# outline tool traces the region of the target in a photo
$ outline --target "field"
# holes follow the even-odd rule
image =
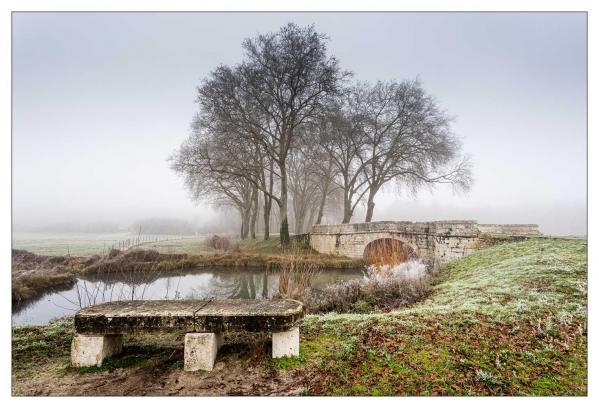
[[[68,233],[35,233],[13,232],[12,248],[26,250],[41,255],[59,256],[64,255],[81,256],[102,255],[108,252],[112,246],[119,248],[118,244],[128,240],[135,241],[139,236],[127,232],[106,234],[82,233],[78,234]],[[176,254],[205,255],[215,252],[205,245],[206,235],[192,236],[142,235],[142,242],[135,248],[146,249],[153,249],[166,254]],[[245,252],[260,253],[276,252],[280,251],[280,246],[278,236],[274,234],[269,241],[265,241],[259,237],[254,240],[240,241],[240,249]]]
[[[13,327],[13,394],[20,395],[224,395],[250,394],[305,395],[587,395],[587,245],[585,240],[538,239],[492,247],[452,262],[443,269],[441,281],[427,300],[413,306],[388,313],[315,315],[307,317],[302,325],[300,357],[270,360],[267,336],[247,336],[237,333],[228,333],[213,372],[187,373],[182,370],[182,341],[180,336],[128,336],[123,354],[107,361],[103,367],[77,370],[69,368],[69,347],[73,323],[67,320],[40,327]]]

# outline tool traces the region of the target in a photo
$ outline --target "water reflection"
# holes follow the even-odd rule
[[[165,299],[188,299],[212,297],[219,298],[254,299],[270,298],[278,291],[278,274],[260,269],[246,269],[242,270],[213,268],[209,270],[201,270],[169,272],[167,277],[164,272],[142,273],[106,273],[80,279],[69,289],[46,294],[38,300],[13,309],[12,320],[14,324],[43,324],[54,318],[74,314],[78,309],[94,304],[118,300]],[[313,282],[313,287],[317,289],[339,281],[362,278],[363,274],[358,270],[326,270],[317,275]]]

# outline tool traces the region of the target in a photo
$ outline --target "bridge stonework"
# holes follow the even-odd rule
[[[310,246],[319,253],[346,256],[352,258],[362,258],[369,243],[381,239],[395,239],[410,246],[422,261],[433,268],[447,261],[467,255],[477,250],[481,245],[481,240],[492,239],[521,239],[540,235],[537,224],[479,224],[471,219],[464,221],[438,221],[426,222],[390,221],[350,224],[326,225],[313,225],[310,234]]]

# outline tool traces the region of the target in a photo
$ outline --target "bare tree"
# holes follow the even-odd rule
[[[321,223],[326,213],[328,218],[335,212],[331,205],[342,198],[342,223],[350,222],[358,205],[365,202],[367,223],[373,219],[376,194],[390,184],[415,192],[423,186],[450,184],[457,190],[467,190],[472,182],[468,158],[462,155],[460,140],[451,131],[449,117],[425,91],[419,81],[359,83],[344,89],[343,84],[349,73],[340,71],[337,60],[328,55],[325,36],[315,31],[313,26],[303,27],[290,23],[275,33],[261,34],[242,43],[245,56],[242,62],[234,66],[221,65],[211,72],[197,89],[198,114],[193,123],[193,133],[173,160],[173,168],[186,176],[187,184],[197,197],[206,196],[214,201],[236,206],[242,218],[242,236],[255,237],[261,204],[263,209],[264,239],[269,239],[271,219],[280,223],[281,246],[289,245],[289,219],[288,208],[291,203],[296,233],[303,233],[313,222]]]
[[[305,145],[296,149],[289,159],[289,189],[291,194],[293,211],[295,226],[295,234],[301,234],[306,231],[306,227],[310,226],[314,216],[315,208],[318,206],[320,185],[322,181],[319,177],[318,167],[316,162],[317,158],[314,155],[314,144],[310,143],[306,143]]]
[[[326,37],[315,31],[313,26],[302,28],[290,23],[276,33],[262,34],[253,39],[247,39],[242,43],[246,56],[245,61],[233,68],[221,66],[214,70],[198,89],[198,100],[200,104],[200,116],[205,127],[220,129],[220,134],[238,138],[258,146],[273,162],[273,172],[279,182],[278,194],[269,191],[252,176],[248,179],[278,204],[281,219],[280,236],[282,246],[289,246],[288,210],[288,176],[287,161],[290,153],[301,140],[301,133],[297,129],[321,112],[326,97],[338,93],[340,82],[346,74],[339,71],[337,59],[327,56]],[[237,176],[244,176],[245,172],[238,172]]]
[[[460,157],[461,144],[458,138],[450,131],[450,119],[446,113],[439,108],[434,98],[425,92],[420,82],[416,81],[393,82],[378,82],[372,86],[365,84],[358,84],[361,93],[362,129],[365,143],[356,150],[363,169],[368,189],[366,222],[371,222],[373,215],[376,195],[386,183],[392,181],[410,188],[413,192],[423,185],[450,184],[458,190],[467,190],[471,183],[470,165],[467,157]]]
[[[250,224],[254,205],[255,188],[247,179],[231,176],[217,171],[206,163],[205,157],[215,150],[211,140],[204,135],[196,133],[190,137],[170,159],[172,168],[183,175],[186,184],[194,199],[198,201],[209,201],[219,206],[232,206],[239,212],[241,220],[241,238],[246,239],[250,230]]]
[[[317,177],[320,181],[318,184],[319,191],[318,192],[319,198],[316,218],[314,224],[321,224],[323,219],[325,208],[328,200],[338,187],[334,182],[336,174],[334,162],[330,156],[320,154],[321,158],[316,167]]]
[[[348,90],[340,97],[329,102],[327,113],[322,115],[319,124],[320,145],[334,167],[336,174],[332,179],[333,183],[343,191],[343,216],[342,223],[349,223],[356,207],[363,198],[367,191],[367,181],[364,175],[366,163],[360,160],[360,151],[365,148],[366,138],[362,129],[364,120],[361,94],[360,89],[355,87]]]

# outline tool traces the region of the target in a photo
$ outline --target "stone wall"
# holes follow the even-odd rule
[[[537,236],[541,235],[538,228],[538,225],[534,224],[478,224],[478,229],[481,234],[488,234],[492,236],[502,237],[503,236]]]
[[[310,247],[321,253],[358,258],[362,258],[366,247],[369,243],[379,239],[389,238],[399,240],[410,246],[421,259],[430,266],[435,267],[444,262],[470,254],[477,249],[479,241],[484,234],[494,237],[530,237],[540,235],[537,225],[531,224],[506,225],[492,224],[479,224],[473,220],[464,220],[460,221],[442,221],[426,222],[388,221],[352,224],[322,225],[313,226],[310,235]]]

